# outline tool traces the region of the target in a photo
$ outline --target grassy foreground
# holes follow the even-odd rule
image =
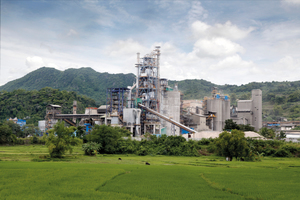
[[[295,158],[265,158],[260,162],[226,162],[224,158],[212,156],[206,157],[141,156],[128,155],[98,155],[94,157],[83,156],[79,147],[74,149],[73,155],[61,160],[47,160],[43,161],[39,156],[47,154],[47,147],[39,145],[34,146],[0,146],[0,199],[299,199],[300,173],[300,160]],[[145,161],[150,162],[150,166],[145,165]],[[122,160],[118,160],[119,156]]]

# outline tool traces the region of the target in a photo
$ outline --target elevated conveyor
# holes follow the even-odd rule
[[[139,107],[146,110],[151,113],[171,123],[178,127],[183,129],[189,132],[190,133],[194,133],[192,134],[196,133],[196,131],[180,123],[175,121],[170,118],[159,113],[158,112],[151,109],[141,104],[138,104]]]

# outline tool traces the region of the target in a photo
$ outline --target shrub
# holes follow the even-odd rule
[[[35,136],[33,136],[32,139],[32,144],[38,144],[38,138]]]
[[[102,147],[101,144],[99,144],[95,142],[89,142],[82,145],[82,150],[84,151],[85,155],[95,155],[97,151],[99,151],[101,148]]]
[[[263,152],[265,156],[269,156],[273,155],[276,151],[275,149],[270,146],[267,146],[264,150],[263,148],[262,154]]]
[[[298,152],[298,148],[295,146],[290,144],[286,144],[281,147],[282,149],[287,151],[291,153],[292,154],[294,154]]]
[[[199,143],[197,144],[202,145],[208,145],[214,140],[212,138],[206,139],[207,138],[203,138],[197,142]]]
[[[286,150],[281,148],[277,150],[274,154],[275,157],[290,157],[291,156],[290,152],[289,152]]]
[[[82,143],[82,140],[78,138],[72,137],[75,129],[75,127],[65,127],[64,122],[58,122],[54,127],[54,128],[49,130],[49,135],[46,139],[46,144],[49,150],[50,157],[53,158],[60,158],[64,155],[66,151],[68,151],[72,154],[72,146],[78,145],[78,144]]]

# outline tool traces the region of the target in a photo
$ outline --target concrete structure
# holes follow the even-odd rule
[[[290,130],[294,129],[296,125],[294,124],[280,124],[280,130],[283,131]]]
[[[286,135],[286,139],[284,140],[288,141],[295,142],[299,143],[300,141],[300,131],[298,130],[290,130],[288,131],[284,131]]]
[[[182,108],[187,110],[187,111],[199,114],[204,114],[202,108],[202,103],[204,103],[200,100],[194,99],[196,100],[183,100],[182,103]]]
[[[254,127],[256,131],[257,131],[262,128],[262,91],[259,89],[255,89],[253,90],[252,91],[252,96],[251,100],[238,100],[237,102],[237,106],[236,110],[237,116],[235,117],[230,117],[238,124],[242,124],[246,125],[249,124]]]
[[[178,91],[166,91],[164,96],[162,97],[161,106],[163,110],[162,115],[163,113],[166,117],[167,116],[175,121],[180,122],[180,92]],[[180,135],[180,128],[164,120],[162,120],[162,127],[166,127],[166,131],[167,135]]]
[[[212,138],[218,138],[220,133],[222,133],[222,131],[202,131],[194,134],[189,137],[188,134],[184,134],[183,137],[187,139],[201,140],[203,138],[207,138],[205,139]],[[265,139],[264,137],[255,132],[251,131],[246,131],[245,133],[244,131],[246,139],[248,137],[255,139]]]
[[[127,128],[130,132],[132,132],[135,137],[141,136],[140,127],[140,121],[141,113],[141,109],[133,108],[124,108],[123,111],[123,126]]]
[[[204,113],[207,117],[207,124],[210,128],[211,130],[216,131],[222,131],[225,125],[225,120],[230,119],[230,101],[228,96],[218,93],[217,88],[214,88],[213,92],[212,93],[212,98],[208,98],[206,97],[203,102],[203,109]]]
[[[38,121],[38,125],[39,129],[43,132],[45,132],[46,125],[46,121],[44,120],[40,120],[42,121]]]

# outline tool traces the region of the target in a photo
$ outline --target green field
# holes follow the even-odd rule
[[[191,157],[157,156],[113,155],[99,155],[92,157],[84,156],[79,147],[75,148],[72,155],[68,155],[62,160],[45,160],[38,158],[47,154],[47,147],[39,145],[34,146],[0,146],[0,199],[299,199],[300,175],[300,160],[296,158],[270,158],[266,157],[260,162],[241,162],[237,161],[227,162],[221,157],[213,156]],[[145,165],[145,161],[150,162],[150,166]],[[118,160],[119,156],[122,160]]]

